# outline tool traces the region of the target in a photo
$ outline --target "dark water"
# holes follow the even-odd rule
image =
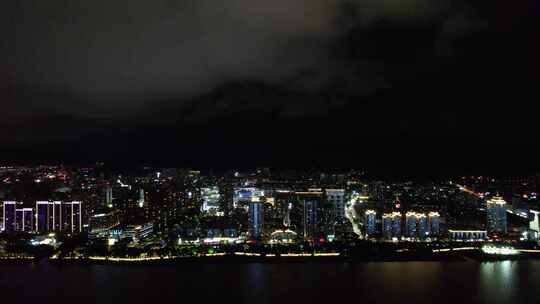
[[[55,266],[44,262],[28,265],[0,266],[0,300],[4,303],[139,303],[154,303],[161,301],[174,303],[354,303],[540,303],[540,261],[506,261],[488,263],[466,262],[445,262],[331,263],[233,264],[206,264],[163,266],[107,266],[103,265],[85,266],[73,265]]]

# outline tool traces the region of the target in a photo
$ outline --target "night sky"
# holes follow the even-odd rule
[[[247,166],[348,168],[354,167],[409,176],[487,172],[520,174],[539,170],[540,136],[536,103],[540,100],[540,6],[538,1],[386,0],[229,0],[81,1],[65,0],[29,1],[7,0],[0,3],[0,97],[2,106],[0,124],[1,157],[5,162],[26,163],[49,162],[80,163],[102,160],[115,163],[229,168]]]

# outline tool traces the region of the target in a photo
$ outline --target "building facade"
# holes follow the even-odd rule
[[[333,207],[334,219],[337,221],[343,221],[345,218],[345,190],[343,189],[326,189],[325,191],[327,200],[329,204]]]
[[[16,228],[16,231],[30,232],[34,231],[34,213],[32,208],[19,208],[21,209],[16,209],[16,220],[15,224]]]
[[[440,214],[437,212],[429,212],[428,215],[429,235],[432,236],[439,236],[440,234]]]
[[[264,222],[264,207],[263,203],[259,202],[250,202],[249,205],[249,212],[248,216],[249,224],[249,234],[251,238],[257,239],[261,238],[263,234]]]
[[[407,212],[405,216],[405,226],[406,230],[405,232],[405,236],[411,238],[416,238],[418,237],[417,224],[417,214],[414,212]]]
[[[393,212],[391,213],[387,213],[383,214],[382,219],[382,228],[383,236],[387,239],[401,238],[401,218],[402,216],[400,212]]]
[[[35,228],[38,233],[56,232],[79,233],[82,231],[82,202],[76,201],[69,202],[51,201],[38,201],[35,208],[36,214]]]
[[[476,242],[481,241],[485,241],[487,238],[487,231],[485,230],[449,230],[449,236],[451,240],[455,241]]]
[[[16,226],[16,216],[17,202],[13,201],[4,201],[3,204],[3,227],[4,231],[15,231],[17,227]]]
[[[376,232],[376,211],[374,210],[366,210],[365,213],[364,217],[364,221],[365,233],[367,237],[369,237],[373,236]]]
[[[501,197],[496,196],[488,200],[486,205],[487,219],[487,229],[488,233],[503,234],[507,234],[507,214],[506,201]]]

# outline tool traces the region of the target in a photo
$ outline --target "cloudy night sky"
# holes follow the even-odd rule
[[[23,1],[7,0],[0,3],[0,97],[2,106],[0,124],[1,157],[8,162],[80,162],[100,160],[131,163],[154,163],[162,165],[224,167],[247,166],[364,167],[407,172],[469,171],[498,168],[522,172],[540,169],[537,152],[540,145],[537,107],[540,83],[540,6],[538,1],[386,0],[233,0],[77,1],[69,0]]]

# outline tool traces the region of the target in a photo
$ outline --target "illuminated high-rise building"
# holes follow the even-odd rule
[[[50,218],[49,215],[49,210],[52,211],[52,209],[50,210],[48,205],[52,202],[46,201],[37,201],[35,211],[36,209],[36,222],[35,220],[36,228],[36,232],[43,233],[50,231],[51,225],[49,223]]]
[[[376,211],[374,210],[366,210],[365,212],[364,225],[365,229],[365,233],[368,237],[374,235],[376,231]]]
[[[113,207],[113,190],[111,186],[109,185],[107,185],[105,189],[105,203],[106,207],[111,208]]]
[[[440,234],[440,214],[437,212],[429,212],[428,217],[429,236],[439,236]]]
[[[58,201],[52,201],[54,202],[49,202],[49,231],[61,231],[62,229],[62,202]]]
[[[3,204],[3,226],[5,231],[15,231],[17,227],[16,226],[16,207],[17,203],[13,201],[4,201]]]
[[[32,208],[17,208],[23,204],[18,202],[12,201],[4,201],[2,205],[2,228],[6,231],[20,231],[29,232],[33,231],[34,226],[33,225],[34,217]]]
[[[382,219],[382,229],[384,237],[388,239],[397,238],[401,237],[401,213],[399,212],[393,212],[391,213],[387,213],[383,214]]]
[[[334,211],[334,219],[338,221],[341,221],[345,219],[345,190],[343,189],[327,189],[325,190],[326,194],[326,197],[329,204],[333,207]]]
[[[538,240],[540,233],[540,211],[532,210],[531,208],[530,212],[531,220],[529,224],[530,236],[530,238],[534,240]]]
[[[116,229],[120,224],[120,218],[118,210],[111,210],[105,213],[98,213],[91,216],[90,221],[90,231],[89,236],[94,237],[108,237],[112,230]]]
[[[23,210],[18,208],[14,211],[16,211],[15,227],[14,231],[22,231],[23,221],[24,223],[23,218],[24,217]]]
[[[428,237],[429,233],[428,219],[425,213],[418,213],[416,214],[417,222],[417,232],[418,238],[423,239],[427,237]]]
[[[249,233],[251,238],[257,239],[261,237],[263,233],[264,217],[264,208],[263,203],[259,202],[250,202],[249,205]]]
[[[540,218],[539,220],[540,215],[540,211],[532,210],[530,210],[530,212],[532,216],[532,220],[529,225],[529,229],[533,230],[540,233]]]
[[[250,202],[256,201],[260,201],[265,195],[264,191],[260,189],[251,187],[235,188],[233,196],[233,207],[236,208],[243,207],[247,206]]]
[[[219,187],[214,186],[212,187],[207,187],[201,188],[201,194],[202,202],[201,211],[215,216],[221,216],[225,214],[220,211],[220,205],[219,205],[221,197]]]
[[[401,231],[401,224],[402,216],[400,212],[393,212],[392,227],[392,231],[393,237],[397,237],[397,238],[401,237],[402,232]]]
[[[304,239],[312,239],[317,237],[318,231],[318,223],[317,219],[318,213],[318,206],[319,202],[317,200],[307,199],[303,201],[303,217]]]
[[[34,231],[34,225],[35,217],[33,208],[22,208],[23,217],[22,221],[23,223],[22,227],[22,231],[29,232]]]
[[[15,230],[18,231],[31,232],[34,228],[33,224],[34,220],[33,209],[31,208],[19,208],[21,209],[16,209],[16,215]]]
[[[387,213],[382,215],[382,232],[383,236],[387,239],[391,239],[392,237],[392,219],[391,214],[390,214]]]
[[[296,192],[296,194],[302,207],[302,230],[304,239],[309,241],[314,240],[320,236],[321,231],[321,215],[322,195],[324,193],[319,190],[321,189],[311,189],[306,192]]]
[[[36,204],[36,219],[35,223],[36,231],[40,233],[63,231],[70,233],[77,233],[82,231],[82,203],[77,201],[72,202],[48,201],[38,201]]]
[[[405,226],[406,230],[406,236],[412,239],[423,239],[429,236],[429,227],[428,218],[425,213],[411,212],[406,212],[406,222]]]
[[[143,208],[146,204],[145,193],[144,189],[139,189],[139,195],[138,204],[140,208]]]
[[[418,237],[417,224],[417,214],[414,212],[407,212],[406,215],[405,220],[405,224],[406,230],[405,235],[410,238],[414,238]]]
[[[82,232],[82,205],[80,201],[73,201],[71,202],[64,202],[62,205],[62,225],[61,230],[65,232],[72,233],[78,233]]]
[[[507,222],[506,205],[506,201],[501,197],[495,196],[487,201],[486,212],[487,210],[487,227],[488,233],[493,233],[506,234],[507,230]]]
[[[128,225],[124,230],[122,237],[134,242],[137,243],[153,233],[153,224],[151,223],[144,223],[146,224],[132,225]]]

